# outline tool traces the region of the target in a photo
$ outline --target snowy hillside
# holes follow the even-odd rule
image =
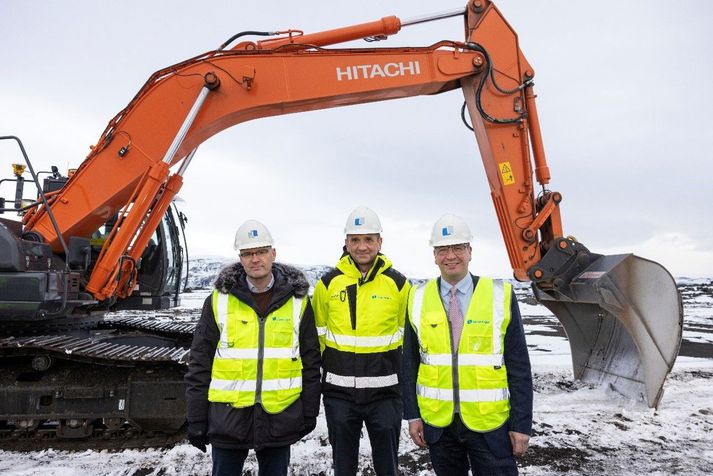
[[[235,262],[236,258],[218,257],[197,257],[189,260],[189,273],[187,289],[195,290],[212,288],[213,282],[222,268]],[[332,267],[324,265],[293,265],[302,270],[310,284],[310,293],[319,278]]]

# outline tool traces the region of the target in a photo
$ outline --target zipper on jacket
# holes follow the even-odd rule
[[[357,318],[357,288],[373,280],[380,269],[384,266],[384,260],[377,256],[373,265],[369,272],[359,278],[357,284],[347,286],[346,288],[349,305],[352,330],[356,330]],[[356,268],[356,263],[352,262],[352,263]]]
[[[261,403],[261,396],[263,375],[264,347],[266,317],[258,317],[258,350],[257,367],[256,388],[255,403]]]
[[[356,329],[357,321],[357,284],[354,284],[346,286],[346,290],[352,328],[354,330]]]
[[[458,356],[457,349],[454,349],[453,331],[449,320],[449,329],[451,336],[452,360],[452,370],[453,388],[454,396],[453,394],[454,406],[454,413],[460,413],[459,385],[458,366]]]

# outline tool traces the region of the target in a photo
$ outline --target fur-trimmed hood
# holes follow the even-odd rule
[[[275,262],[272,266],[272,270],[275,280],[274,287],[280,287],[291,288],[295,296],[299,298],[306,296],[309,289],[309,284],[303,272],[297,268],[289,265]],[[213,285],[221,292],[227,294],[234,288],[247,288],[246,273],[243,266],[240,262],[236,262],[222,269]]]

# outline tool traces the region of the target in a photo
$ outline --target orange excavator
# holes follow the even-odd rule
[[[629,254],[606,257],[589,251],[582,243],[564,233],[560,215],[561,194],[550,189],[551,174],[546,160],[534,94],[534,70],[520,50],[517,34],[490,0],[470,0],[464,8],[407,21],[391,16],[367,23],[311,34],[296,30],[269,32],[246,31],[233,36],[219,48],[155,72],[126,107],[111,120],[84,162],[61,189],[38,200],[24,215],[21,231],[0,224],[0,314],[0,320],[18,319],[37,328],[57,320],[80,323],[102,311],[103,305],[132,295],[147,247],[181,186],[184,174],[201,142],[227,128],[252,119],[461,90],[465,98],[460,116],[475,136],[515,279],[532,282],[535,297],[558,317],[570,341],[575,378],[604,385],[654,407],[661,398],[663,385],[679,350],[682,327],[682,308],[674,279],[660,264]],[[25,394],[13,394],[15,408],[1,402],[0,420],[19,422],[12,429],[37,429],[41,418],[75,422],[64,426],[65,435],[89,436],[87,428],[101,425],[108,434],[129,422],[145,421],[133,414],[130,403],[137,400],[126,385],[110,399],[108,388],[83,396],[85,405],[73,413],[68,403],[59,416],[49,411],[37,416],[23,406],[23,397],[45,402],[57,414],[58,397],[37,394],[29,387]],[[465,40],[446,40],[424,47],[334,49],[329,46],[358,39],[381,41],[410,25],[456,16],[464,18]],[[55,362],[74,354],[77,365],[119,365],[101,350],[83,359],[79,350],[69,353],[55,333],[55,348],[65,352]],[[13,344],[24,350],[23,357],[38,360],[52,345],[9,339],[0,348],[5,354]],[[114,224],[96,258],[90,255],[92,233],[114,218]],[[180,395],[151,395],[153,409]],[[136,365],[141,358],[159,364],[137,350],[138,359],[123,359],[121,365]],[[35,364],[35,380],[42,381],[46,359]],[[87,337],[86,346],[96,345],[96,337]],[[147,425],[157,431],[165,431],[159,424]],[[167,346],[166,356],[177,349]]]

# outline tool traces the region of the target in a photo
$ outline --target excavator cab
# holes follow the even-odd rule
[[[184,233],[184,222],[176,205],[172,203],[165,213],[160,225],[155,231],[141,257],[140,266],[138,270],[136,287],[131,295],[117,301],[112,309],[119,310],[131,309],[136,310],[145,310],[164,309],[180,305],[180,295],[186,274],[186,254],[187,246]]]
[[[138,263],[136,291],[130,296],[99,303],[92,296],[81,292],[78,283],[87,278],[118,217],[114,216],[101,226],[89,237],[70,237],[65,256],[54,255],[39,235],[25,230],[21,221],[0,216],[0,241],[3,246],[0,268],[15,285],[35,289],[35,293],[18,293],[9,286],[0,286],[0,309],[9,309],[8,316],[0,311],[5,326],[11,326],[12,321],[19,317],[32,315],[48,324],[57,325],[53,309],[61,301],[63,309],[56,317],[66,324],[65,314],[87,315],[87,319],[71,319],[75,326],[93,325],[96,320],[95,311],[99,309],[148,310],[169,308],[180,304],[179,294],[187,274],[187,249],[184,230],[185,217],[173,203],[169,206]],[[0,214],[16,214],[23,217],[26,210],[36,207],[42,195],[52,198],[63,189],[69,178],[60,174],[56,166],[50,171],[41,171],[28,181],[23,176],[28,167],[13,163],[13,177],[0,180]],[[17,312],[18,300],[22,301],[24,312]],[[39,180],[34,181],[35,177],[42,177],[41,190]]]

